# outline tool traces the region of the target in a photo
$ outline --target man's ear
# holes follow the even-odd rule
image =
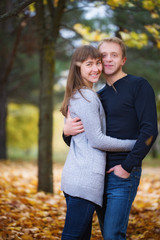
[[[122,60],[122,65],[123,67],[126,62],[127,58],[125,56]]]

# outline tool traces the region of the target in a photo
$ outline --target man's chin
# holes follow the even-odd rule
[[[114,75],[114,73],[113,72],[109,72],[103,71],[103,74],[107,77]]]

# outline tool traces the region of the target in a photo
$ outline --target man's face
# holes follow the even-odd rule
[[[122,55],[122,51],[120,46],[119,45],[119,44],[112,42],[104,42],[99,48],[99,50],[102,55],[103,71],[105,75],[109,76],[113,76],[121,72],[122,72],[122,67],[125,63],[126,61],[126,57],[123,58]]]

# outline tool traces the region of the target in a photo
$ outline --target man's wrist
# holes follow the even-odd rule
[[[132,169],[132,167],[127,165],[127,163],[126,165],[124,161],[122,164],[121,162],[121,166],[126,172],[131,173]]]

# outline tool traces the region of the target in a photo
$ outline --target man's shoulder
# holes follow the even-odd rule
[[[126,78],[128,81],[137,82],[141,82],[148,81],[146,79],[140,76],[139,76],[128,74]]]
[[[153,92],[154,92],[154,91],[150,83],[143,77],[133,75],[129,75],[128,81],[129,85],[128,85],[131,92],[134,92],[136,94],[142,92],[140,93],[144,92],[145,94],[151,92],[149,93]]]
[[[147,86],[151,87],[151,86],[148,80],[143,77],[139,76],[137,76],[129,74],[128,77],[128,82],[130,82],[132,84],[140,87],[144,85]]]

